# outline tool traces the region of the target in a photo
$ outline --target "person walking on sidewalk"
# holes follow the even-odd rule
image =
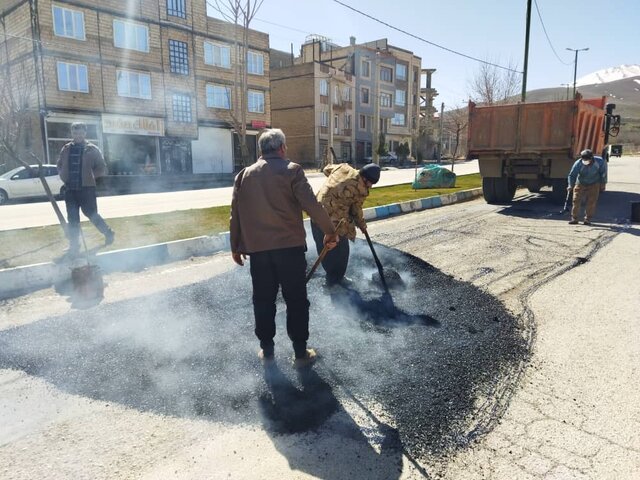
[[[316,351],[307,348],[309,333],[309,305],[305,280],[306,270],[306,237],[302,214],[303,210],[316,222],[324,233],[323,242],[329,248],[334,248],[339,238],[328,214],[316,199],[301,166],[286,159],[286,137],[280,129],[266,129],[259,138],[259,146],[262,156],[252,165],[243,169],[235,178],[232,199],[230,223],[230,241],[232,257],[235,263],[242,266],[248,254],[250,258],[250,272],[252,280],[255,323],[255,333],[260,342],[259,357],[266,366],[274,361],[274,337],[276,333],[276,297],[280,286],[286,305],[286,322],[288,335],[292,342],[295,355],[294,365],[299,368],[311,365],[316,360]]]
[[[85,140],[87,130],[86,123],[76,122],[71,125],[72,141],[64,145],[61,151],[57,166],[59,174],[65,186],[65,201],[67,213],[68,226],[69,254],[74,256],[79,252],[80,222],[79,211],[81,211],[105,237],[105,246],[112,244],[114,240],[115,234],[109,227],[103,218],[98,214],[96,194],[96,179],[106,174],[107,168],[102,154],[97,146]]]
[[[328,177],[316,196],[329,214],[334,224],[344,220],[339,226],[337,232],[340,237],[340,241],[335,249],[329,252],[322,261],[322,265],[326,273],[326,286],[330,286],[346,281],[344,276],[347,269],[350,249],[348,240],[354,241],[356,236],[355,225],[364,233],[367,229],[362,207],[372,185],[378,182],[380,177],[380,167],[375,164],[367,164],[358,171],[346,163],[329,165],[322,172]],[[322,230],[312,221],[311,226],[318,253],[322,250]]]
[[[607,173],[606,162],[602,161],[596,160],[591,150],[587,149],[581,152],[581,156],[573,165],[568,176],[568,190],[573,189],[573,202],[569,224],[577,224],[583,200],[585,205],[584,225],[590,225],[595,211],[600,192],[605,191],[607,180]]]

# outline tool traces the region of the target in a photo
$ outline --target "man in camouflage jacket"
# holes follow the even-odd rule
[[[377,183],[380,177],[380,166],[373,164],[367,164],[358,171],[346,163],[329,165],[322,172],[328,177],[317,194],[317,198],[328,213],[335,225],[344,220],[336,230],[341,240],[335,248],[329,251],[322,262],[326,275],[327,285],[332,285],[343,281],[349,258],[349,243],[346,239],[353,241],[356,236],[356,225],[362,232],[366,232],[366,223],[364,219],[362,206],[373,184]],[[311,222],[312,231],[318,253],[322,251],[324,233],[318,226]]]

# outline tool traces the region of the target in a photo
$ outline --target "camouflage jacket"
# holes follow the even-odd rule
[[[333,222],[337,224],[342,218],[346,220],[336,231],[341,236],[345,236],[351,240],[355,239],[356,234],[355,227],[366,228],[362,206],[370,191],[361,178],[358,171],[346,163],[329,165],[324,168],[323,173],[328,177],[317,194],[317,198],[327,211]]]

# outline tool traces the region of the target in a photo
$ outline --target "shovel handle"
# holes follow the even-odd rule
[[[314,263],[312,267],[308,273],[306,277],[305,283],[308,283],[310,279],[313,275],[315,271],[318,267],[328,252],[329,251],[328,246],[324,246],[320,254]]]
[[[376,264],[380,277],[383,286],[386,293],[389,294],[389,289],[387,285],[386,280],[384,276],[384,272],[383,267],[376,253],[369,235],[367,230],[365,228],[364,233],[367,241],[370,248]]]

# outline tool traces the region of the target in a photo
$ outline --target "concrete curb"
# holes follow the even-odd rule
[[[151,266],[183,260],[195,256],[204,256],[230,249],[229,233],[225,232],[214,236],[205,236],[127,249],[104,252],[92,257],[92,263],[99,265],[103,272],[136,271]],[[85,263],[80,259],[74,262],[55,263],[51,262],[5,269],[0,270],[0,300],[11,298],[25,293],[70,282],[71,270]],[[386,218],[392,216],[439,207],[467,200],[482,195],[482,188],[478,188],[450,194],[364,209],[364,217],[368,221]]]

